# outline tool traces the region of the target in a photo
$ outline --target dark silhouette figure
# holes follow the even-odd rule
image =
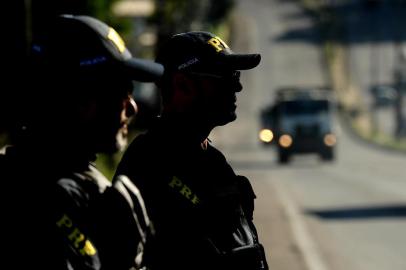
[[[236,175],[221,152],[211,145],[208,137],[213,128],[224,125],[236,119],[236,93],[241,91],[240,70],[251,69],[260,63],[260,54],[235,54],[219,37],[207,32],[189,32],[175,35],[166,43],[158,54],[157,61],[165,66],[164,78],[157,84],[162,92],[163,111],[161,116],[147,133],[136,138],[126,152],[119,166],[117,173],[127,175],[136,183],[143,195],[156,232],[156,238],[153,255],[155,259],[152,264],[158,269],[246,269],[268,269],[263,248],[259,242],[253,220],[254,201],[255,195],[248,179],[243,176]]]
[[[34,41],[28,71],[27,86],[21,99],[24,118],[20,120],[19,136],[0,158],[0,175],[3,185],[2,190],[12,195],[2,211],[2,223],[7,227],[2,241],[5,269],[140,269],[144,266],[143,255],[147,239],[151,233],[150,223],[137,188],[125,176],[117,176],[112,183],[92,165],[97,153],[104,152],[112,153],[126,146],[128,120],[138,111],[131,95],[133,88],[132,81],[154,81],[162,75],[163,66],[152,62],[133,58],[115,30],[97,19],[86,16],[61,15],[49,22],[49,29],[45,29]]]

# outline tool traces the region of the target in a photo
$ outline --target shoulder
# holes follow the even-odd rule
[[[226,160],[226,159],[223,153],[218,149],[210,143],[209,143],[207,147],[207,152],[214,156],[217,156],[219,158]]]
[[[132,163],[138,160],[143,159],[153,151],[152,148],[153,145],[149,135],[147,134],[141,134],[136,137],[129,145],[124,154],[120,162],[119,167],[127,166],[128,163]]]
[[[149,238],[153,233],[152,227],[145,208],[144,202],[138,189],[126,176],[120,175],[113,179],[113,183],[111,187],[107,188],[103,195],[103,199],[101,202],[103,212],[98,226],[104,231],[103,238],[100,243],[101,248],[107,256],[104,259],[107,264],[112,266],[111,269],[117,269],[118,265],[123,265],[127,264],[129,266],[135,263],[137,265],[136,270],[142,267],[137,268],[144,262],[142,258],[145,245]]]
[[[146,132],[148,133],[141,134],[136,137],[130,144],[126,151],[127,152],[131,152],[134,150],[132,149],[142,150],[151,147],[151,145],[152,145],[156,144],[155,140],[151,134],[152,133]]]
[[[210,160],[215,164],[217,164],[217,166],[226,167],[233,171],[232,167],[231,166],[228,162],[224,154],[219,150],[210,144],[209,143],[207,150],[206,150],[208,154]]]
[[[68,190],[77,189],[81,189],[96,192],[102,193],[105,189],[111,185],[110,181],[99,171],[93,167],[89,167],[89,169],[81,172],[73,172],[68,174],[64,176],[58,177],[57,181],[57,185]]]
[[[145,206],[144,201],[138,188],[127,176],[123,175],[119,175],[113,180],[113,184],[111,189],[116,191],[124,200],[126,205],[128,205],[132,210],[132,212],[136,213],[139,218],[138,222],[141,222],[143,227],[149,227],[150,223]]]
[[[120,174],[129,175],[132,179],[135,175],[139,175],[144,172],[148,172],[148,174],[154,173],[154,172],[162,163],[167,155],[168,151],[166,149],[166,143],[152,133],[147,133],[138,136],[133,140],[125,152],[118,166],[116,175]]]
[[[66,259],[74,265],[88,265],[90,269],[99,269],[100,265],[99,248],[95,239],[97,235],[95,235],[96,227],[94,220],[94,209],[95,203],[99,196],[98,187],[96,184],[84,179],[78,175],[74,174],[58,179],[54,186],[52,201],[52,205],[48,206],[52,212],[53,219],[56,226],[56,233],[55,238],[59,239],[61,247],[70,249],[66,253]]]
[[[56,201],[60,202],[65,200],[70,200],[73,204],[77,205],[88,204],[88,202],[93,200],[99,197],[111,184],[105,176],[94,167],[91,164],[88,169],[81,172],[70,173],[57,179],[55,189],[56,187]]]

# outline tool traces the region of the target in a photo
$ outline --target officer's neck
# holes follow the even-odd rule
[[[196,119],[192,119],[186,115],[165,114],[160,118],[166,128],[171,131],[171,133],[179,139],[200,144],[204,142],[208,137],[214,127],[202,121]]]

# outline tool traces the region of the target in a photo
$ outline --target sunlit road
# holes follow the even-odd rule
[[[257,0],[240,0],[235,26],[238,35],[233,42],[235,52],[257,51],[263,55],[263,61],[257,69],[245,72],[243,78],[244,89],[239,95],[238,119],[233,123],[215,130],[212,137],[213,143],[223,150],[238,173],[246,175],[251,179],[257,194],[255,219],[261,239],[265,246],[271,269],[308,270],[406,270],[406,155],[391,153],[374,148],[352,138],[344,127],[340,129],[336,163],[322,163],[315,155],[296,156],[288,166],[279,166],[276,162],[276,156],[272,149],[264,149],[257,143],[258,117],[259,110],[272,99],[272,92],[280,86],[293,85],[327,85],[327,81],[317,37],[310,18],[296,5],[297,1]]]

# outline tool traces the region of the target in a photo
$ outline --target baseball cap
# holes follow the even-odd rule
[[[166,71],[185,71],[202,72],[218,74],[230,70],[247,70],[256,67],[260,62],[261,58],[260,54],[240,54],[234,53],[226,43],[219,37],[209,32],[199,31],[191,31],[174,35],[169,40],[162,48],[158,54],[156,62],[163,64]]]
[[[60,69],[64,71],[95,71],[102,70],[107,74],[124,74],[132,79],[143,82],[152,82],[160,79],[163,73],[163,66],[152,61],[134,58],[126,47],[121,37],[113,28],[97,19],[89,16],[71,15],[64,14],[57,17],[48,30],[37,40],[33,43],[32,50],[34,61],[41,63],[51,69]]]

